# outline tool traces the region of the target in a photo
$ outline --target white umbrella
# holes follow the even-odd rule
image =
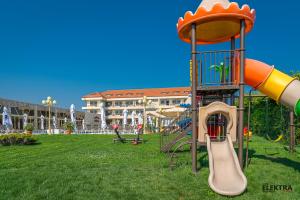
[[[100,104],[100,108],[101,122],[101,129],[106,129],[107,127],[106,121],[106,117],[104,105],[103,103]]]
[[[75,106],[73,103],[70,107],[70,110],[71,122],[74,126],[74,130],[77,130],[76,121],[76,113]]]
[[[87,129],[85,127],[85,120],[83,118],[82,123],[82,130],[83,130]]]
[[[127,124],[128,110],[126,109],[124,110],[123,111],[123,127],[125,130],[125,128]]]
[[[28,116],[25,112],[25,114],[23,114],[23,128],[25,128],[28,123]]]
[[[191,105],[192,103],[192,97],[193,96],[189,95],[185,102],[185,104],[187,104]]]
[[[57,125],[56,118],[54,115],[52,121],[53,119],[53,128],[56,129],[57,129]]]
[[[156,128],[159,128],[159,118],[156,118],[155,125]]]
[[[169,126],[170,122],[170,121],[171,120],[168,119],[164,120],[164,125],[165,127]]]
[[[153,121],[151,117],[151,116],[146,117],[148,118],[148,123],[151,127],[153,125]]]
[[[143,118],[141,113],[139,113],[138,116],[138,125],[142,125],[143,123]]]
[[[135,127],[136,125],[135,117],[136,113],[135,111],[132,111],[131,116],[131,127]]]
[[[44,118],[45,118],[42,114],[41,116],[40,119],[41,117],[41,122],[40,126],[41,130],[44,130]]]
[[[8,110],[5,106],[3,109],[2,118],[2,123],[4,127],[5,125],[6,130],[7,130],[11,129],[9,128],[12,127],[12,121],[10,116],[8,112]]]

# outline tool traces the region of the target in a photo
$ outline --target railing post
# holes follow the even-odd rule
[[[235,39],[233,36],[231,39],[231,61],[230,72],[231,72],[230,76],[231,80],[230,79],[231,84],[235,84],[235,69],[236,71],[235,66]],[[233,106],[234,104],[234,94],[232,94],[230,100],[230,105]]]
[[[292,152],[293,153],[295,149],[295,127],[294,120],[295,122],[294,112],[292,111],[290,111],[290,149],[289,147],[290,152]]]
[[[197,90],[197,66],[196,61],[197,63],[196,54],[196,24],[192,24],[192,32],[191,36],[192,46],[192,90],[192,169],[195,174],[197,171],[197,104],[196,100]]]
[[[239,95],[239,106],[238,113],[239,111],[238,126],[238,137],[239,143],[238,156],[241,169],[243,169],[243,136],[244,116],[244,78],[245,58],[245,20],[241,20],[240,40],[240,46],[241,50],[240,55],[240,72]]]

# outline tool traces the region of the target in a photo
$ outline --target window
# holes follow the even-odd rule
[[[122,103],[121,101],[116,101],[115,104],[116,105],[114,106],[121,107]]]
[[[97,107],[97,101],[90,101],[90,106],[95,107]]]
[[[170,105],[170,101],[168,100],[164,101],[166,102],[166,105]]]
[[[122,115],[122,110],[115,110],[114,113],[114,115]]]
[[[166,99],[162,99],[164,100],[161,100],[161,105],[170,105],[170,100]]]
[[[128,108],[128,106],[133,106],[133,101],[126,101],[125,104]]]
[[[118,94],[115,96],[120,97],[124,96],[122,95],[124,94]]]
[[[90,110],[90,113],[95,114],[97,114],[97,111],[95,110]]]
[[[177,100],[173,100],[173,104],[178,105],[181,103],[181,100],[175,99]]]

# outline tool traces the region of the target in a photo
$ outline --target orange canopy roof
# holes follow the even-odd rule
[[[240,9],[238,4],[234,2],[231,3],[227,0],[203,0],[197,10],[194,14],[190,11],[186,12],[184,18],[179,18],[177,28],[180,39],[190,44],[191,40],[190,36],[191,34],[191,25],[195,23],[197,25],[196,38],[197,44],[211,44],[223,42],[228,41],[233,37],[239,38],[240,34],[240,20],[244,19],[246,24],[246,33],[250,32],[254,25],[256,14],[254,9],[251,10],[248,5],[244,5]]]

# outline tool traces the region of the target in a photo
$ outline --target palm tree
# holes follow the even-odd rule
[[[214,65],[210,66],[209,70],[210,69],[215,69],[216,72],[219,72],[220,76],[220,81],[226,82],[225,81],[229,74],[229,68],[228,66],[224,66],[226,65],[222,62],[221,61],[220,65]],[[224,80],[223,79],[223,73],[224,75]],[[224,70],[225,70],[225,74],[224,74]]]

